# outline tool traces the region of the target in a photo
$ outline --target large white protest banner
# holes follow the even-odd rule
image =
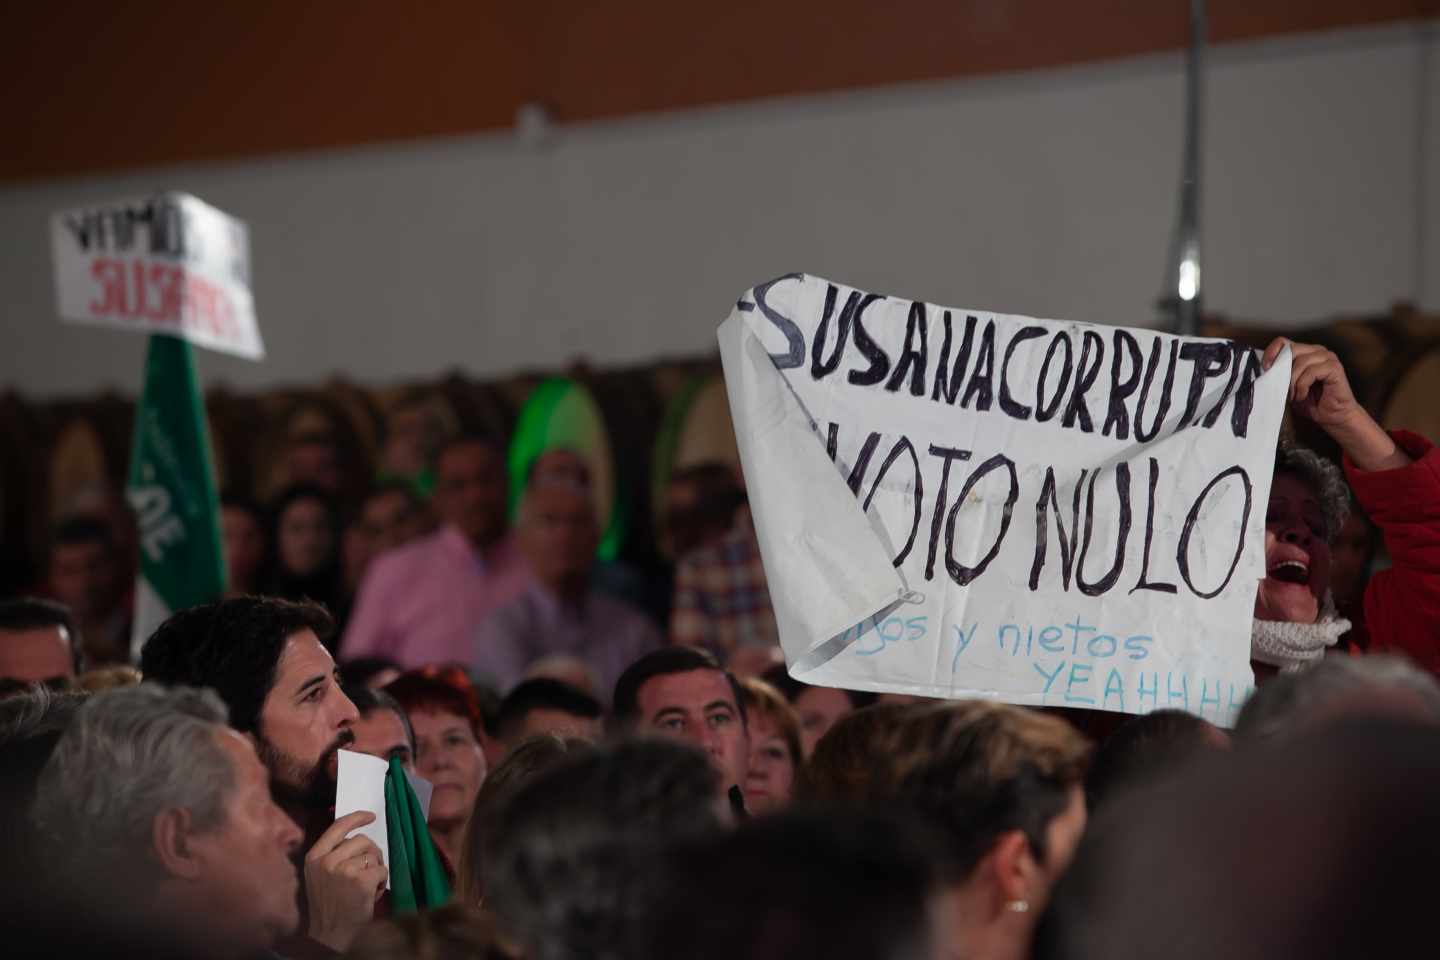
[[[60,212],[51,217],[51,235],[58,313],[64,320],[182,337],[192,343],[253,359],[264,357],[250,287],[248,232],[244,223],[188,194],[167,191],[147,198],[130,199]]]
[[[719,330],[721,356],[762,557],[789,670],[800,681],[845,688],[1142,713],[1172,706],[1229,725],[1254,683],[1249,663],[1250,626],[1257,583],[1263,575],[1263,532],[1275,447],[1289,379],[1289,351],[1266,373],[1255,351],[1226,341],[947,308],[869,293],[796,273],[749,290]]]

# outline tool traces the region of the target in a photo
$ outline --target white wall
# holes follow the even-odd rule
[[[338,371],[361,381],[386,382],[460,367],[481,375],[563,365],[582,355],[599,366],[714,349],[713,328],[743,289],[785,271],[804,270],[867,288],[960,306],[1137,325],[1152,323],[1176,206],[1182,114],[1181,59],[1166,57],[1024,75],[723,108],[558,131],[552,145],[536,150],[500,135],[0,189],[0,288],[4,294],[0,382],[36,395],[136,388],[144,343],[133,335],[56,325],[53,310],[45,217],[53,210],[160,188],[188,189],[251,223],[257,304],[270,357],[261,365],[206,354],[201,374],[242,387],[316,381]],[[1413,25],[1217,49],[1210,54],[1203,215],[1206,307],[1238,316],[1303,322],[1341,311],[1375,311],[1407,297],[1440,306],[1440,72],[1435,38]]]

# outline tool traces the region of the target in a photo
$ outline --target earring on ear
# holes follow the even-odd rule
[[[1017,913],[1025,913],[1029,911],[1030,907],[1026,900],[1021,899],[1017,900],[1008,901],[1005,905],[1009,911]]]

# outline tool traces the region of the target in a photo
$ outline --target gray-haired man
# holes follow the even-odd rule
[[[59,741],[39,781],[32,810],[46,858],[53,864],[63,897],[86,913],[83,919],[112,937],[204,955],[240,958],[261,953],[298,926],[298,872],[290,857],[301,841],[300,828],[272,801],[268,774],[249,740],[226,726],[226,708],[212,692],[146,685],[101,693],[82,706]]]

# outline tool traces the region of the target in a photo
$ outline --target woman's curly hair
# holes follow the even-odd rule
[[[1296,476],[1313,489],[1321,505],[1325,520],[1326,541],[1333,543],[1349,514],[1351,494],[1340,467],[1307,448],[1283,443],[1277,450],[1274,472],[1277,476],[1284,473]]]

